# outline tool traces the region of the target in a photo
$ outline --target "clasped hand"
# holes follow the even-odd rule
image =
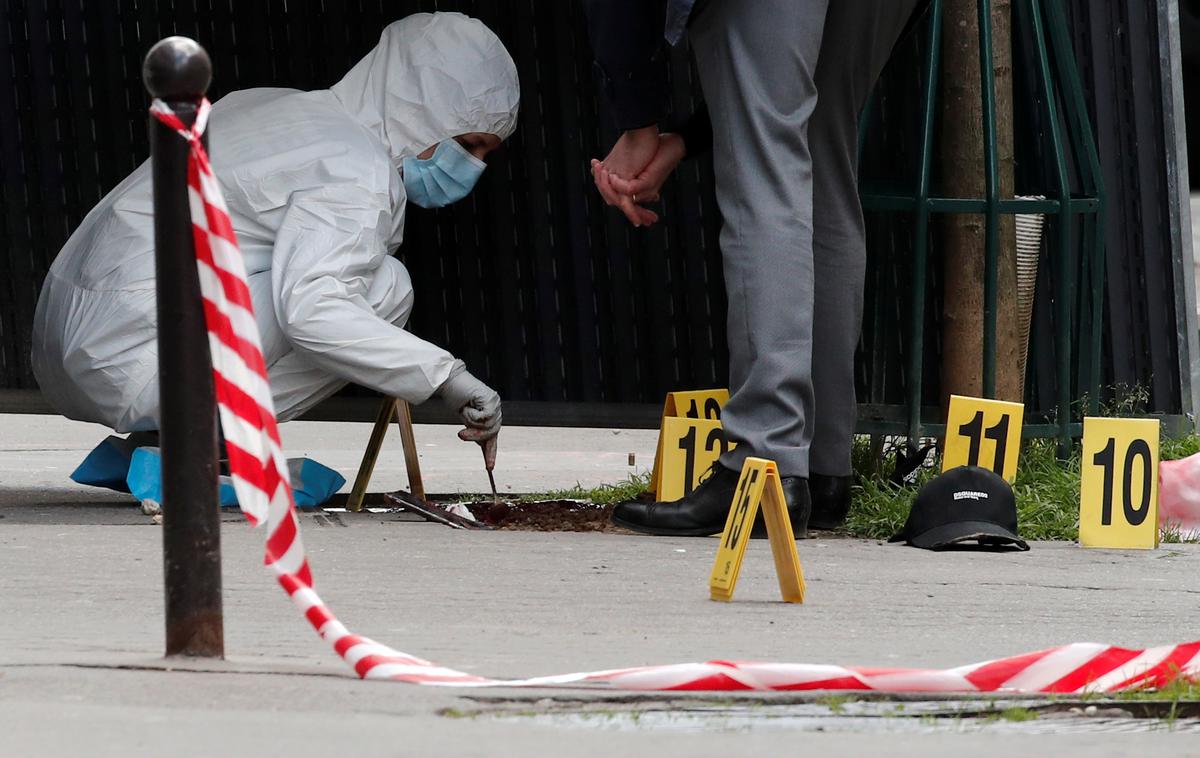
[[[591,170],[595,185],[608,206],[618,207],[635,227],[650,226],[659,220],[659,215],[645,206],[659,201],[662,186],[685,156],[686,148],[681,135],[669,133],[660,134],[656,125],[624,132],[605,161],[591,160]]]

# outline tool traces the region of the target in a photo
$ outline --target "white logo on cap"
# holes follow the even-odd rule
[[[953,498],[956,501],[967,499],[976,500],[976,501],[981,500],[988,499],[989,497],[988,493],[977,491],[960,491],[954,493]]]

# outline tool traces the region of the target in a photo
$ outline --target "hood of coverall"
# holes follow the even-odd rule
[[[371,130],[387,145],[394,165],[399,168],[405,157],[414,157],[426,149],[458,135],[473,132],[491,133],[505,140],[515,131],[520,97],[519,81],[515,63],[498,37],[484,23],[456,12],[412,15],[385,27],[378,45],[331,90],[353,117]]]

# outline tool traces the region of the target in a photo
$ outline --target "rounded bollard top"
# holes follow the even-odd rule
[[[144,84],[151,95],[164,101],[197,100],[205,95],[212,78],[212,68],[210,59],[203,47],[188,37],[172,36],[163,39],[154,45],[145,57],[142,71]]]

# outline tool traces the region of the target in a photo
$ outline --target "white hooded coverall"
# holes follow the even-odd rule
[[[515,129],[519,100],[518,71],[501,42],[484,24],[459,13],[416,14],[387,26],[377,47],[331,89],[311,92],[269,88],[235,91],[214,104],[209,127],[212,159],[243,252],[275,404],[280,420],[294,418],[351,381],[420,404],[447,380],[455,360],[449,353],[403,330],[414,302],[408,271],[392,254],[402,240],[406,195],[399,169],[403,159],[458,135],[479,131],[507,139]],[[64,415],[126,432],[158,429],[159,409],[151,174],[147,161],[102,200],[71,237],[51,267],[38,304],[34,329],[33,368],[44,396]]]

